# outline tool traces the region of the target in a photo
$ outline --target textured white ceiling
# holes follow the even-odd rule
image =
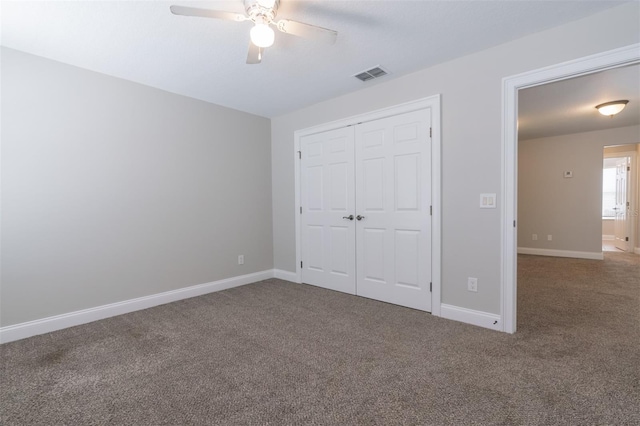
[[[520,139],[530,139],[636,125],[640,125],[640,64],[614,69],[522,90],[519,93],[519,105],[518,128]],[[602,116],[595,108],[596,105],[615,100],[630,100],[623,111],[613,117]]]
[[[278,16],[337,30],[338,42],[332,46],[279,33],[274,46],[267,49],[261,65],[245,65],[251,24],[171,15],[168,7],[173,4],[243,12],[243,1],[10,1],[2,0],[1,42],[4,46],[221,105],[267,117],[274,117],[311,104],[337,96],[548,28],[581,18],[621,3],[612,1],[304,1],[282,0]],[[364,83],[351,76],[374,65],[381,65],[392,74],[377,80]]]

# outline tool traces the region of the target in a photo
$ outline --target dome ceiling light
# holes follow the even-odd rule
[[[616,100],[618,101],[613,101],[600,104],[594,107],[603,115],[612,117],[622,111],[628,103],[628,100]]]

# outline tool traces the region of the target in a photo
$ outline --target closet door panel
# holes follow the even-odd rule
[[[344,219],[355,213],[354,152],[354,131],[352,127],[301,137],[301,169],[302,212],[301,216],[302,282],[334,290],[355,294],[355,219]]]
[[[430,278],[431,268],[430,164],[431,140],[429,136],[430,116],[428,109],[359,124],[355,129],[356,213],[360,218],[356,224],[356,261],[357,277],[356,294],[371,298],[427,311],[431,310]]]
[[[301,138],[301,201],[302,280],[306,283],[427,311],[431,311],[431,295],[429,286],[431,278],[431,169],[430,110],[421,110]]]

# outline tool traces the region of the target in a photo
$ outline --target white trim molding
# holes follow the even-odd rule
[[[498,331],[502,331],[503,327],[500,315],[455,306],[446,304],[441,304],[441,317],[465,323],[490,329]]]
[[[502,84],[502,143],[501,196],[504,201],[501,216],[501,311],[503,319],[503,332],[514,333],[517,327],[517,228],[517,146],[518,90],[527,88],[633,64],[640,63],[640,44],[636,43],[628,46],[504,78]]]
[[[536,248],[518,247],[517,252],[518,254],[535,255],[542,256],[561,257],[598,260],[603,260],[604,256],[602,252],[593,252],[571,251],[566,250],[546,249]]]
[[[295,283],[298,283],[297,276],[298,275],[294,272],[287,271],[278,269],[274,269],[274,278],[275,278]]]
[[[92,322],[103,319],[165,304],[172,302],[232,288],[268,279],[274,277],[274,269],[258,272],[170,291],[100,306],[63,314],[8,326],[0,328],[0,343],[5,343]]]
[[[431,170],[432,240],[431,251],[432,273],[431,281],[432,285],[432,315],[440,317],[441,293],[441,246],[442,197],[441,140],[441,94],[432,96],[350,117],[308,128],[295,131],[294,135],[295,193],[296,269],[294,282],[302,283],[302,270],[300,264],[302,259],[300,221],[301,196],[299,151],[301,138],[310,135],[392,116],[430,108],[432,133],[431,138]]]

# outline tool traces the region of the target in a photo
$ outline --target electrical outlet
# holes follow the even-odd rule
[[[243,265],[244,263],[244,255],[239,255],[238,258],[238,265]]]
[[[532,234],[532,239],[533,241],[537,241],[538,239],[538,235],[536,234]]]
[[[477,292],[477,283],[478,279],[473,277],[468,277],[468,291],[473,292]]]
[[[547,234],[547,239],[548,241],[552,241],[552,236],[550,233],[548,236]]]

